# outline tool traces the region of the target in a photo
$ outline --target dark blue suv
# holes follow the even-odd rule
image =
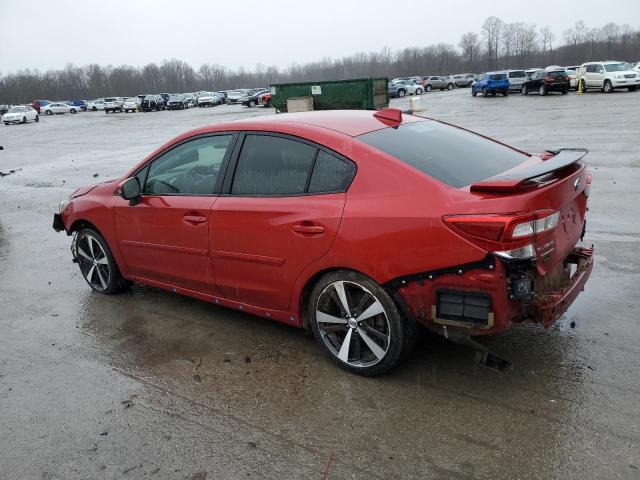
[[[471,88],[471,92],[474,97],[480,92],[485,97],[489,95],[494,96],[498,93],[500,93],[505,96],[509,96],[509,81],[506,73],[502,72],[488,72],[480,75]]]

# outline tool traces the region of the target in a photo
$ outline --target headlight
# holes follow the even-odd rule
[[[616,79],[620,79],[624,78],[624,75],[618,74],[616,74],[615,77]]]
[[[70,200],[69,199],[65,199],[59,202],[59,214],[62,214],[63,212],[70,202]]]

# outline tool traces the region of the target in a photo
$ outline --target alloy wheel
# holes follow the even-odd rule
[[[319,296],[316,306],[315,320],[322,339],[331,353],[341,361],[353,367],[370,367],[380,362],[387,354],[391,340],[391,332],[389,320],[382,304],[378,298],[366,288],[356,282],[348,281],[337,281],[326,286]]]
[[[98,240],[89,234],[86,234],[77,239],[76,250],[77,258],[81,272],[91,287],[98,291],[103,291],[107,289],[109,285],[111,272],[107,257],[103,249]]]

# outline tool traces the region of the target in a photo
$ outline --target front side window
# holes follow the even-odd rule
[[[305,193],[307,179],[316,153],[316,148],[304,143],[289,139],[275,136],[248,134],[245,138],[236,169],[231,190],[233,195],[293,195]]]
[[[189,141],[178,146],[163,154],[151,163],[143,192],[152,195],[209,195],[215,192],[220,169],[229,147],[232,138],[231,134],[220,135],[204,137]]]

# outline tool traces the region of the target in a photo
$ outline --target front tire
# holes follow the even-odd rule
[[[81,229],[74,241],[75,253],[80,270],[85,280],[94,291],[105,294],[114,294],[128,289],[133,283],[123,278],[106,241],[99,232],[91,228]]]
[[[24,116],[21,122],[22,124],[26,124],[27,123],[27,119],[26,116]]]
[[[47,115],[52,115],[52,111],[50,110],[46,110],[45,113]]]
[[[327,354],[342,368],[351,372],[366,376],[381,375],[399,364],[411,352],[416,336],[415,324],[402,315],[397,306],[387,291],[370,278],[352,271],[340,270],[324,275],[314,287],[309,302],[309,317],[314,335]]]
[[[454,87],[455,86],[451,83],[450,82],[447,86],[448,91],[449,90],[452,90]]]
[[[39,115],[36,115],[34,120],[37,124],[39,121]]]
[[[75,109],[70,109],[70,113],[72,114],[76,114],[77,112],[77,110]]]
[[[403,98],[406,94],[405,90],[401,89],[399,89],[397,93],[397,94],[399,98]]]
[[[539,88],[539,95],[542,96],[546,95],[547,93],[547,91],[544,85],[541,85]]]
[[[604,93],[613,93],[614,89],[612,85],[611,81],[607,80],[606,79],[603,85],[603,89]]]
[[[477,96],[477,92],[472,88],[471,93],[473,97],[476,97]]]
[[[526,86],[522,86],[521,90],[521,94],[524,95],[528,95],[528,91]]]
[[[427,92],[431,92],[432,90],[432,85],[428,85],[425,87],[425,91]]]
[[[424,91],[420,88],[417,88],[415,92],[416,95],[421,95],[423,92]]]
[[[488,96],[488,92],[486,88],[482,88],[482,95],[483,97],[487,97]]]

